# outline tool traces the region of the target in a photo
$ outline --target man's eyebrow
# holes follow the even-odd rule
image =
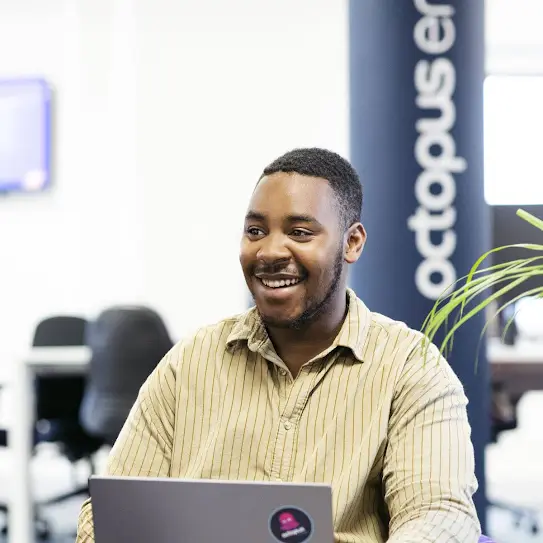
[[[291,215],[288,215],[286,218],[287,221],[292,222],[302,222],[315,223],[320,224],[318,220],[314,217],[310,215],[304,214],[295,214]]]
[[[266,216],[262,213],[251,210],[249,210],[245,216],[245,220],[253,220],[264,221],[266,220]]]
[[[285,221],[290,223],[301,222],[320,224],[320,222],[313,216],[306,214],[292,214],[285,217]],[[249,210],[245,217],[246,222],[248,220],[264,221],[268,218],[265,214],[253,210]]]

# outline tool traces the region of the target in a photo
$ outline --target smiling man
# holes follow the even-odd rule
[[[106,472],[111,475],[327,483],[332,485],[335,541],[375,543],[476,543],[480,530],[472,499],[477,485],[474,474],[474,459],[462,385],[433,345],[425,356],[422,347],[423,336],[405,325],[370,311],[347,286],[348,267],[361,256],[367,235],[361,223],[362,187],[354,168],[340,156],[324,149],[298,149],[284,155],[265,168],[249,201],[239,259],[256,306],[245,313],[204,328],[174,347],[146,382],[110,455]],[[85,503],[80,514],[78,543],[94,541],[90,501]]]

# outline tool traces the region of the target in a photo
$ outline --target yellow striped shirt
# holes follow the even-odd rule
[[[341,329],[332,346],[305,364],[295,380],[276,353],[255,308],[242,315],[205,327],[170,351],[147,380],[110,455],[106,471],[110,475],[326,483],[332,485],[335,542],[392,543],[475,543],[481,533],[472,498],[477,486],[463,386],[433,345],[425,361],[421,346],[422,335],[402,324],[371,311],[348,289],[349,310]],[[91,503],[86,501],[80,513],[77,543],[94,542]]]

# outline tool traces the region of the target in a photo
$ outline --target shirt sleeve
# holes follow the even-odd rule
[[[177,364],[178,351],[175,347],[161,361],[140,389],[137,399],[109,455],[105,473],[114,476],[136,476],[165,477],[169,475],[171,462],[174,430],[175,394],[175,368]],[[87,499],[83,504],[79,516],[76,543],[94,543],[94,535],[91,500]]]
[[[408,359],[400,377],[390,416],[389,441],[384,460],[384,476],[385,498],[390,516],[388,543],[476,543],[480,534],[480,527],[472,497],[478,487],[474,471],[474,454],[466,408],[468,402],[461,383],[447,362],[432,344],[427,352],[419,345]]]

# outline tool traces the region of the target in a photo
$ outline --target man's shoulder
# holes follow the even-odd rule
[[[394,366],[401,366],[401,371],[420,376],[425,375],[429,378],[438,374],[454,385],[458,385],[458,378],[447,360],[436,345],[430,341],[426,335],[419,330],[409,327],[406,323],[372,311],[371,316],[370,336],[373,340],[375,351],[381,353],[381,359]],[[415,369],[420,371],[414,373]]]
[[[406,323],[377,312],[367,306],[362,299],[358,297],[354,290],[348,288],[347,291],[349,298],[349,337],[358,336],[357,341],[362,342],[365,340],[378,337],[378,341],[381,346],[384,342],[390,339],[395,339],[400,336],[408,337],[415,341],[420,341],[424,337],[422,333],[409,327]]]
[[[414,349],[423,342],[425,335],[420,331],[412,328],[402,321],[394,319],[381,313],[370,311],[370,325],[369,334],[376,341],[381,344],[386,341],[391,343],[396,346],[396,350],[400,345],[403,352],[406,349],[410,350]]]
[[[171,351],[171,353],[176,360],[182,359],[186,360],[196,349],[201,352],[203,349],[207,350],[211,349],[215,352],[225,351],[229,349],[233,341],[249,333],[252,320],[252,310],[232,315],[210,324],[204,325],[199,327],[187,334],[175,344]]]
[[[371,311],[370,313],[371,317],[371,326],[377,332],[385,333],[389,337],[405,336],[408,337],[414,341],[421,341],[426,336],[420,331],[410,327],[404,321],[396,320],[383,314]]]
[[[404,322],[376,312],[370,312],[371,318],[366,343],[366,353],[377,358],[380,362],[388,365],[405,367],[409,360],[416,364],[421,363],[425,360],[430,361],[435,360],[447,365],[446,360],[441,356],[437,347],[419,330],[413,328]]]

